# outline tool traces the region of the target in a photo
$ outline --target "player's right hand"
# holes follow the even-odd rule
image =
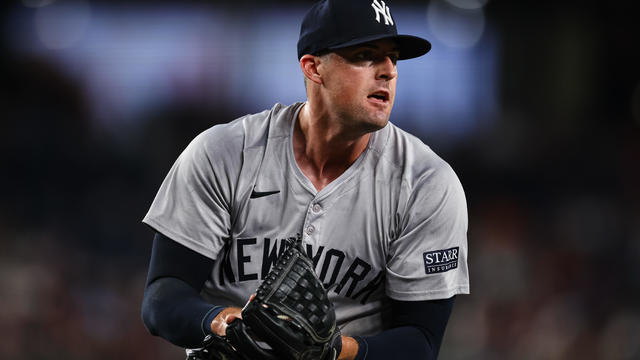
[[[220,312],[213,320],[210,325],[212,333],[222,336],[226,336],[226,329],[228,324],[237,318],[242,319],[242,308],[236,307],[227,307]]]

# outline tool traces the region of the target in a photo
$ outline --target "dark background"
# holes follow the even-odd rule
[[[633,2],[548,2],[528,1],[489,1],[484,8],[486,18],[497,34],[498,74],[496,78],[499,106],[494,118],[454,142],[432,147],[455,168],[464,186],[469,206],[469,240],[472,295],[459,297],[441,350],[441,359],[640,359],[640,146],[640,80],[639,21],[631,10]],[[18,27],[15,14],[36,11],[19,2],[3,5],[3,54],[0,105],[0,359],[180,359],[183,351],[147,334],[138,315],[153,233],[140,222],[171,164],[190,140],[202,130],[250,111],[202,101],[176,103],[147,109],[136,126],[121,126],[122,137],[92,120],[95,114],[84,87],[45,54],[15,50],[10,39]],[[235,1],[222,2],[238,11],[265,5],[283,9],[312,3],[308,1]],[[208,3],[200,1],[139,1],[136,5],[149,8]],[[428,144],[443,144],[437,132],[414,133]],[[393,1],[399,5],[427,6],[429,2]]]

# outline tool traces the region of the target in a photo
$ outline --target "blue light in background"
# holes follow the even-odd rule
[[[190,4],[181,5],[125,6],[93,5],[86,11],[86,2],[82,11],[53,11],[46,10],[57,3],[34,9],[22,8],[14,11],[8,30],[14,51],[33,54],[48,59],[82,84],[89,99],[94,121],[117,132],[144,119],[145,112],[172,104],[186,104],[211,108],[221,105],[238,113],[258,112],[276,102],[287,104],[305,99],[303,80],[296,57],[296,43],[304,8],[265,8],[249,13],[221,7]],[[427,11],[423,8],[404,8],[396,5],[392,11],[400,32],[422,36],[430,40],[434,47],[425,57],[398,62],[399,80],[392,122],[417,134],[436,135],[444,141],[461,139],[498,115],[497,84],[498,75],[496,36],[488,23],[478,44],[465,48],[451,46],[432,34],[427,23]],[[75,43],[64,48],[52,48],[37,34],[48,31],[42,24],[79,21],[72,18],[47,20],[45,10],[52,16],[84,16],[83,34],[71,34]]]

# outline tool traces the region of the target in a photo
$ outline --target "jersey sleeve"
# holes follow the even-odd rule
[[[466,201],[463,189],[457,176],[448,164],[442,161],[438,166],[426,172],[409,192],[407,204],[399,225],[399,235],[390,242],[386,276],[386,294],[395,300],[416,301],[448,298],[454,295],[469,293],[469,278],[467,262],[467,229],[468,225]]]
[[[158,232],[203,255],[215,259],[222,247],[231,227],[231,209],[234,189],[242,159],[242,139],[242,135],[230,132],[227,125],[219,125],[211,128],[197,136],[186,148],[173,165],[163,182],[143,222]]]

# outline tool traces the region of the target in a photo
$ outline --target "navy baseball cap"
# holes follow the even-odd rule
[[[409,35],[398,35],[395,21],[392,17],[388,5],[383,0],[320,0],[307,13],[302,22],[297,47],[299,60],[304,54],[317,54],[324,51],[337,49],[382,39],[393,39],[397,44],[399,51],[399,60],[414,58],[425,54],[431,49],[431,44],[425,39]]]

